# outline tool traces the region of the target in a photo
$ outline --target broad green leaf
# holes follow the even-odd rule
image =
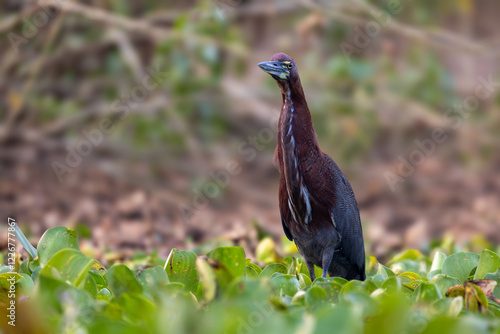
[[[112,292],[115,298],[119,298],[122,294],[127,293],[142,293],[143,289],[135,277],[133,273],[129,268],[122,264],[113,265],[113,266],[107,270],[105,275],[108,285],[109,290]]]
[[[44,310],[51,311],[47,314],[62,313],[65,308],[65,304],[69,302],[67,297],[72,296],[79,296],[82,298],[86,298],[80,295],[82,294],[89,298],[93,298],[86,292],[79,289],[72,285],[67,283],[63,280],[47,275],[40,275],[37,282],[36,297],[39,302],[43,303]]]
[[[456,278],[461,282],[465,282],[468,278],[472,271],[478,264],[480,256],[478,254],[466,252],[461,252],[450,255],[446,258],[443,264],[442,269],[442,274]]]
[[[341,291],[341,295],[354,291],[363,293],[367,294],[371,294],[377,288],[373,282],[367,280],[363,282],[356,280],[352,280],[347,283],[343,285]]]
[[[156,312],[156,306],[150,301],[139,293],[134,293],[124,293],[120,295],[119,302],[120,305],[123,309],[125,311],[124,318],[130,322],[136,324],[147,323],[151,324],[155,318]]]
[[[247,265],[245,268],[245,277],[248,279],[258,279],[259,277],[258,273],[255,271],[253,267]]]
[[[207,254],[207,260],[214,272],[218,284],[218,288],[225,291],[231,282],[244,276],[246,264],[244,250],[240,247],[220,247],[215,249]]]
[[[379,263],[377,273],[379,275],[383,275],[386,277],[393,277],[395,276],[394,272],[387,267]]]
[[[247,267],[251,267],[259,276],[262,271],[262,269],[257,265],[253,263],[249,263],[248,262]]]
[[[460,284],[461,282],[456,279],[452,277],[441,274],[437,274],[439,275],[434,276],[430,283],[434,284],[440,291],[442,295],[445,295],[449,288],[456,285]]]
[[[190,251],[181,251],[174,248],[170,253],[166,261],[164,268],[168,276],[170,282],[175,282],[182,283],[189,292],[196,292],[199,282],[199,275],[196,266],[196,261],[197,257],[195,253]]]
[[[486,274],[496,272],[500,267],[500,257],[495,253],[487,249],[482,251],[477,269],[474,276],[474,280],[483,279]]]
[[[90,270],[88,274],[91,275],[96,283],[97,289],[99,290],[103,288],[107,287],[107,284],[105,276],[105,271],[96,271]]]
[[[429,281],[433,279],[436,275],[442,274],[442,270],[441,269],[438,269],[430,271],[427,273],[427,280]]]
[[[414,301],[417,302],[423,302],[421,301],[429,302],[433,302],[437,300],[442,298],[443,296],[441,292],[436,285],[430,283],[422,282],[415,290],[413,296]]]
[[[391,277],[382,283],[381,288],[382,288],[386,291],[391,293],[395,293],[401,291],[403,286],[401,278],[397,277]]]
[[[304,297],[304,302],[308,310],[313,311],[323,308],[325,306],[331,304],[328,300],[328,296],[325,290],[324,291],[321,287],[315,286],[313,286],[307,291]]]
[[[38,244],[37,248],[40,266],[44,267],[55,254],[62,249],[71,248],[79,251],[79,246],[77,232],[62,226],[58,226],[50,229],[45,232],[42,236]]]
[[[315,280],[312,285],[313,287],[317,286],[322,288],[326,293],[327,295],[328,301],[333,303],[338,301],[338,297],[342,289],[342,285],[334,280],[333,278],[322,278],[320,277]]]
[[[169,282],[168,276],[162,266],[154,266],[141,271],[136,275],[137,280],[143,289],[146,295],[152,297],[159,297],[159,293]]]
[[[68,248],[59,251],[51,257],[47,264],[41,270],[40,274],[58,279],[72,285],[77,286],[82,282],[95,260],[89,258],[76,249]]]
[[[299,283],[295,275],[290,275],[286,274],[276,273],[276,276],[271,277],[271,283],[275,290],[275,291],[283,293],[285,295],[292,297],[300,290]]]
[[[432,305],[434,310],[438,311],[437,312],[450,317],[457,317],[463,309],[463,296],[459,296],[457,297],[444,298],[437,301]]]
[[[275,264],[271,264],[265,267],[259,276],[261,279],[266,277],[269,278],[275,273],[280,273],[285,274],[287,273],[287,269],[285,265],[277,263],[273,263]]]
[[[98,290],[96,282],[94,278],[90,272],[89,272],[84,279],[80,284],[79,288],[84,290],[88,292],[93,296],[96,296],[99,290]]]

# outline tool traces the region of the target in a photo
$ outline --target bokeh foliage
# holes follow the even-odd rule
[[[408,250],[397,255],[385,266],[372,257],[367,258],[367,278],[364,282],[339,278],[317,278],[313,283],[301,258],[287,256],[274,263],[274,247],[263,246],[256,262],[246,259],[242,247],[219,247],[200,257],[193,252],[174,249],[165,261],[154,254],[125,263],[114,263],[107,268],[75,249],[76,233],[63,227],[57,227],[47,231],[38,244],[38,256],[17,265],[18,274],[9,273],[9,267],[3,265],[0,269],[1,304],[7,303],[8,277],[15,276],[18,326],[32,332],[71,333],[75,332],[126,333],[139,331],[146,333],[250,333],[293,332],[328,333],[332,331],[343,333],[497,333],[500,329],[500,257],[493,251],[485,250],[480,254],[461,251],[446,255],[444,247],[436,247],[431,258],[416,250]],[[24,323],[22,319],[43,310],[44,318]],[[64,239],[59,238],[62,233],[71,237]],[[263,243],[269,245],[271,241],[264,238]],[[286,242],[278,248],[287,249]],[[47,262],[39,260],[49,257]]]

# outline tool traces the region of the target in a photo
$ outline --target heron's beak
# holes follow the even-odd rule
[[[279,61],[270,61],[266,62],[262,62],[257,65],[265,72],[268,73],[276,79],[280,79],[287,80],[290,74],[290,71],[288,70],[286,65]]]

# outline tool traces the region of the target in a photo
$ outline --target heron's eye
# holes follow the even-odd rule
[[[290,63],[287,65],[288,69],[290,69],[294,66],[292,65],[294,64]]]

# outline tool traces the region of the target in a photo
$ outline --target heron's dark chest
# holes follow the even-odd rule
[[[299,233],[304,230],[316,230],[313,222],[320,212],[317,201],[315,200],[313,191],[318,190],[315,174],[321,161],[309,112],[306,107],[287,97],[284,100],[280,119],[278,141],[278,158],[280,173],[280,209],[285,218],[287,224],[293,234]]]

